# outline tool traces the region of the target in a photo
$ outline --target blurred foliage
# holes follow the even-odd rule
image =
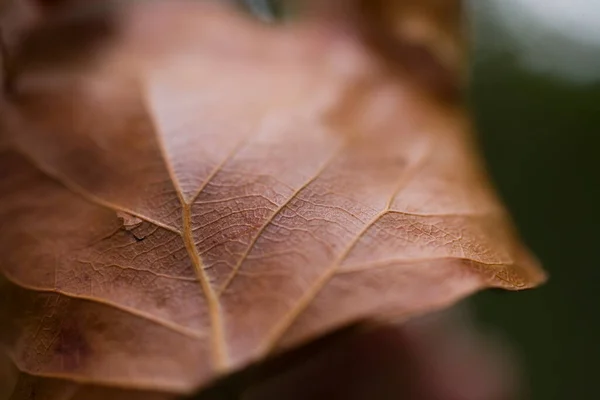
[[[532,392],[532,398],[541,400],[593,398],[596,391],[595,361],[600,358],[600,346],[595,342],[600,335],[600,321],[595,307],[599,298],[600,267],[596,251],[600,218],[600,194],[597,190],[600,161],[597,155],[600,139],[595,131],[600,124],[600,85],[577,85],[533,74],[518,67],[514,57],[504,55],[474,65],[471,98],[489,167],[499,190],[516,221],[524,238],[541,260],[550,274],[549,284],[537,290],[501,296],[495,293],[483,293],[476,298],[481,317],[506,332],[521,356]]]
[[[505,334],[520,356],[532,400],[584,399],[597,397],[595,361],[600,357],[600,346],[595,342],[600,335],[600,319],[595,307],[599,299],[600,266],[595,248],[600,224],[600,193],[597,189],[600,170],[600,159],[597,155],[600,139],[596,131],[600,125],[600,83],[578,84],[577,67],[569,71],[562,68],[564,75],[544,75],[527,70],[521,59],[532,54],[510,53],[511,49],[518,50],[517,36],[501,27],[491,14],[483,17],[475,13],[476,41],[472,75],[471,100],[488,165],[500,193],[516,221],[522,235],[541,260],[551,276],[547,285],[537,290],[511,294],[496,292],[482,293],[475,298],[480,317]],[[545,47],[560,46],[570,42],[565,40],[540,43]],[[550,65],[553,59],[547,59],[545,67],[536,70],[560,70]],[[575,65],[586,60],[573,58],[569,61]]]
[[[262,19],[266,21],[271,21],[275,20],[282,19],[286,13],[284,1],[280,0],[243,0],[241,4],[245,5],[248,10]]]
[[[261,19],[268,22],[278,21],[287,19],[294,13],[293,11],[296,7],[294,4],[294,0],[237,0],[239,4],[247,10]]]

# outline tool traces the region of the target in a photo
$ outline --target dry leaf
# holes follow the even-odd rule
[[[105,22],[88,36],[74,34],[87,27],[73,15],[30,36],[16,59],[19,69],[13,92],[6,94],[0,107],[4,146],[0,146],[0,215],[0,327],[1,344],[21,373],[13,399],[105,399],[166,399],[208,384],[217,377],[355,321],[388,318],[403,319],[444,307],[484,287],[527,288],[542,282],[544,274],[516,240],[507,215],[494,196],[474,150],[468,121],[459,105],[444,99],[414,78],[411,68],[390,68],[384,53],[338,26],[317,21],[287,28],[264,25],[211,3],[171,2],[135,2],[117,14],[95,15]],[[66,49],[77,40],[79,57],[67,51],[53,58],[54,44]],[[397,58],[399,65],[412,55],[410,51]]]

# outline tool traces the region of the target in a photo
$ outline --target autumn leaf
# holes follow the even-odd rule
[[[452,29],[440,28],[438,35],[409,35],[415,28],[392,29],[372,35],[368,24],[351,18],[337,23],[323,17],[286,27],[266,25],[224,7],[204,2],[133,2],[94,13],[70,13],[30,31],[13,55],[17,73],[1,104],[0,203],[0,338],[4,351],[19,372],[12,399],[28,399],[35,393],[43,399],[166,399],[206,386],[221,376],[355,322],[388,319],[400,321],[447,306],[486,286],[521,290],[542,282],[545,274],[519,243],[506,213],[496,199],[475,150],[468,119],[455,92],[446,89],[459,81],[461,49]]]

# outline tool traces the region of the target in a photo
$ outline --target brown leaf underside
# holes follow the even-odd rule
[[[11,172],[0,177],[0,248],[2,345],[21,373],[14,399],[26,398],[33,389],[54,399],[132,398],[134,392],[109,388],[137,389],[136,396],[161,399],[205,385],[217,376],[351,322],[367,318],[405,318],[449,304],[483,287],[528,288],[543,280],[543,273],[515,239],[506,215],[492,194],[473,150],[463,112],[430,96],[403,76],[386,70],[361,44],[334,32],[261,26],[214,6],[165,3],[135,8],[122,18],[119,34],[87,64],[58,69],[51,66],[22,71],[16,93],[2,105],[0,170]]]

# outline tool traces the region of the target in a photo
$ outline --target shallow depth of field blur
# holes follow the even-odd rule
[[[596,308],[600,297],[600,264],[598,253],[600,218],[600,160],[598,156],[600,119],[600,3],[593,0],[472,0],[470,9],[476,36],[471,98],[489,167],[502,197],[513,215],[524,239],[542,261],[550,276],[549,282],[540,289],[518,293],[482,293],[474,299],[481,319],[504,334],[518,351],[532,400],[597,399],[597,361],[600,357],[600,319]]]
[[[469,0],[467,9],[472,35],[470,103],[475,113],[480,139],[490,171],[502,198],[511,212],[525,241],[539,257],[550,274],[550,281],[540,289],[516,293],[493,291],[477,295],[471,301],[482,324],[511,343],[521,364],[520,372],[526,398],[534,400],[588,399],[597,397],[596,361],[600,358],[600,321],[596,307],[600,298],[600,262],[597,254],[600,222],[600,193],[597,189],[600,179],[600,138],[597,131],[600,127],[600,3],[590,0]],[[265,2],[248,1],[258,7]]]
[[[600,0],[465,0],[471,41],[469,104],[474,114],[480,142],[489,170],[500,195],[513,217],[523,239],[538,257],[549,274],[549,281],[539,289],[511,293],[498,290],[482,292],[468,301],[483,327],[509,344],[519,362],[524,399],[539,400],[598,399],[596,364],[600,357],[600,313],[596,310],[600,301],[600,210],[600,155],[600,39]],[[301,0],[235,0],[252,6],[259,15],[263,7],[272,2]]]
[[[515,293],[492,291],[479,294],[471,301],[482,324],[508,341],[519,358],[526,398],[537,400],[597,398],[596,364],[600,357],[600,317],[596,308],[600,298],[600,259],[598,255],[600,233],[600,192],[597,187],[600,182],[599,132],[600,124],[600,3],[593,0],[469,0],[467,12],[472,35],[470,103],[474,111],[482,145],[490,171],[502,198],[514,217],[523,238],[541,260],[551,276],[549,282],[540,289]],[[266,1],[246,0],[259,8]]]

